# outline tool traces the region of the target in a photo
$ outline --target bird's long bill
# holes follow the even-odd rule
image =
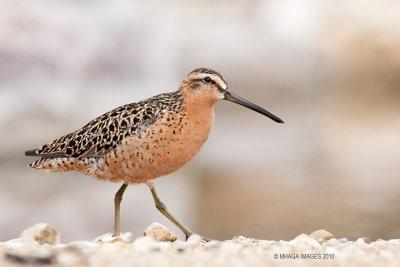
[[[264,115],[268,117],[278,123],[284,123],[284,121],[275,115],[261,107],[243,98],[229,90],[227,90],[225,94],[225,95],[224,99],[238,104],[245,107]]]

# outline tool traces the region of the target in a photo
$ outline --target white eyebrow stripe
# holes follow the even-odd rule
[[[219,76],[212,74],[200,74],[199,77],[200,78],[202,79],[208,76],[213,78],[212,79],[221,87],[221,88],[225,90],[227,89],[227,85],[226,84]]]

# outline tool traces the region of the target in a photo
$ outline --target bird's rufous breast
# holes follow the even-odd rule
[[[182,111],[165,113],[163,117],[159,119],[151,126],[142,130],[138,136],[126,138],[116,150],[109,153],[105,158],[102,164],[97,165],[92,171],[92,176],[101,179],[114,181],[122,179],[130,183],[142,183],[173,172],[177,170],[194,157],[206,140],[212,128],[214,117],[214,104],[199,101],[195,99],[187,98],[183,98]]]

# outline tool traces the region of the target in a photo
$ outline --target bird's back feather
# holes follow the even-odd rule
[[[29,166],[33,167],[49,159],[70,157],[77,158],[100,157],[116,147],[120,144],[124,138],[138,135],[143,127],[148,127],[151,125],[166,112],[170,109],[179,108],[179,100],[181,96],[178,90],[177,92],[163,94],[155,96],[146,100],[121,106],[110,111],[98,117],[79,129],[44,145],[39,148],[26,151],[25,156],[41,156],[42,158]]]

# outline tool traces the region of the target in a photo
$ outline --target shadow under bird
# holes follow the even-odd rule
[[[146,183],[151,191],[156,208],[182,231],[187,238],[193,233],[179,222],[168,210],[157,194],[154,183],[155,178],[169,174],[176,171],[193,158],[205,142],[212,128],[214,119],[214,105],[221,100],[227,100],[243,106],[262,114],[279,123],[284,123],[281,119],[263,108],[239,96],[231,91],[221,74],[216,71],[206,68],[198,68],[189,73],[175,92],[161,94],[139,102],[124,105],[114,109],[98,117],[79,129],[42,146],[25,152],[25,156],[37,156],[42,157],[28,166],[33,168],[51,171],[76,171],[101,180],[123,183],[115,195],[114,237],[120,237],[120,205],[123,194],[128,185]]]

